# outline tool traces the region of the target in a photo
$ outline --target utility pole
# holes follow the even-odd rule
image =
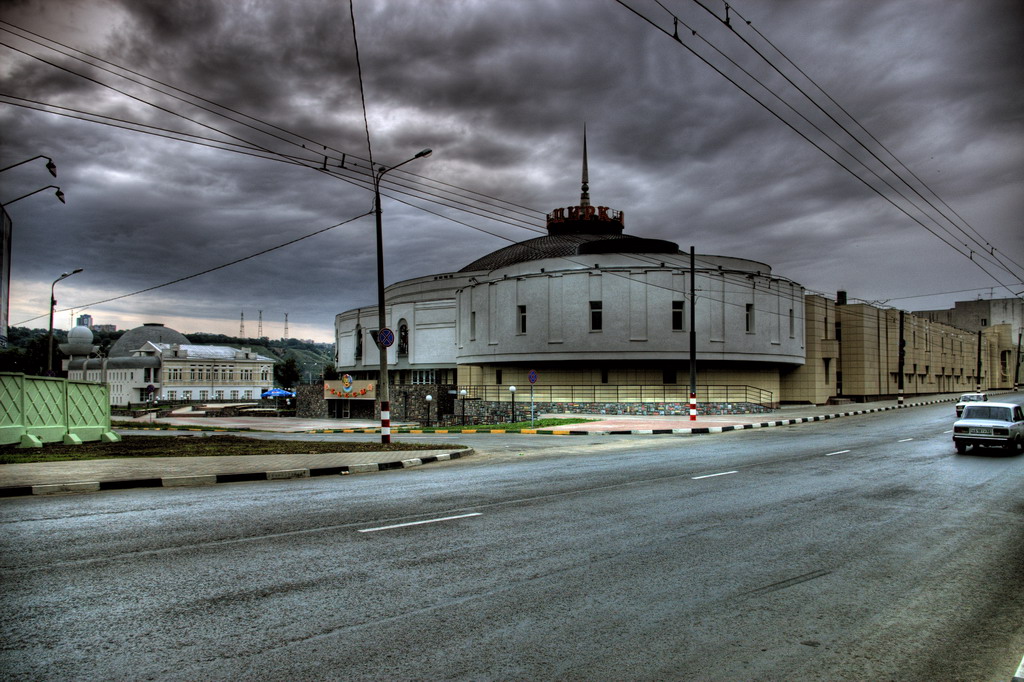
[[[982,330],[979,330],[978,335],[977,362],[976,377],[977,381],[976,388],[976,392],[982,392],[982,338],[983,334]]]
[[[695,290],[695,251],[692,245],[690,251],[690,292],[689,341],[690,387],[690,421],[696,421],[697,416],[696,377],[696,354],[695,305],[696,299]]]
[[[1014,386],[1013,388],[1014,392],[1018,392],[1019,380],[1019,375],[1021,360],[1021,350],[1022,334],[1024,334],[1024,330],[1018,330],[1018,339],[1014,378]]]
[[[243,339],[245,338],[244,313],[243,310],[240,314],[240,324],[239,337]]]
[[[905,328],[905,311],[899,310],[899,341],[898,364],[898,398],[897,402],[899,407],[904,406],[905,370],[906,343],[904,330]]]

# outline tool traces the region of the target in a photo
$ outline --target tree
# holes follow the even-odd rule
[[[300,376],[300,370],[294,357],[290,357],[283,362],[275,364],[274,373],[276,383],[284,388],[291,388],[295,386],[299,383]]]

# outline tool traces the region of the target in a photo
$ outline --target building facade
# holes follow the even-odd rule
[[[385,288],[386,316],[398,342],[388,349],[393,418],[423,420],[428,414],[510,419],[516,394],[542,412],[685,414],[688,409],[692,340],[700,413],[765,410],[786,403],[856,402],[896,396],[902,389],[905,396],[1013,388],[1019,359],[1019,336],[1024,309],[1019,299],[957,303],[954,310],[911,313],[864,304],[848,304],[843,291],[835,299],[807,292],[797,283],[775,274],[767,263],[729,256],[683,253],[674,242],[627,235],[623,212],[590,203],[585,157],[580,204],[555,210],[547,216],[547,234],[491,252],[456,271],[402,281]],[[352,380],[378,380],[377,307],[369,306],[340,313],[335,320],[335,365]],[[373,416],[376,402],[345,400],[344,393],[325,391],[328,416]]]
[[[161,325],[146,325],[126,333],[112,348],[107,358],[88,357],[89,353],[80,351],[77,358],[73,351],[69,360],[65,361],[69,379],[99,382],[109,385],[111,405],[122,406],[156,400],[191,402],[251,401],[260,399],[262,393],[273,386],[273,359],[258,354],[247,348],[237,349],[225,346],[190,345],[186,337]],[[80,348],[88,348],[92,334],[86,327],[76,327],[68,336],[78,342]]]
[[[403,419],[402,394],[432,392],[437,413],[467,411],[481,416],[509,410],[513,385],[525,394],[531,389],[546,411],[682,412],[688,409],[692,339],[698,383],[698,398],[704,411],[768,409],[778,404],[791,374],[806,363],[805,292],[799,284],[773,273],[769,264],[730,256],[684,253],[676,243],[626,234],[623,212],[590,203],[585,157],[583,184],[579,205],[556,209],[547,216],[547,235],[502,248],[455,271],[398,282],[385,289],[386,315],[398,341],[388,349],[394,414]],[[372,305],[336,315],[336,367],[356,379],[376,379],[379,357],[376,343],[377,309]],[[353,404],[331,408],[328,413],[363,417],[372,404]],[[417,418],[423,405],[404,417]]]

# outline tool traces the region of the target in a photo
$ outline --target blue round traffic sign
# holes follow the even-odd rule
[[[394,332],[389,328],[382,328],[378,335],[378,342],[384,347],[388,347],[392,346],[395,340]]]
[[[529,381],[531,384],[535,384],[538,378],[538,373],[534,370],[530,370],[528,376]]]

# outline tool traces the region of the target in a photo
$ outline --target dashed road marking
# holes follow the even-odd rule
[[[914,440],[914,438],[904,438],[906,439],[901,439],[896,442],[898,442],[902,443],[903,442],[908,442]]]
[[[738,473],[737,469],[732,471],[723,472],[711,474],[692,477],[691,476],[692,480],[696,480],[727,475],[734,474]]]
[[[843,450],[827,453],[823,456],[830,456],[849,453],[851,451],[848,449],[844,450]]]
[[[482,513],[477,512],[447,517],[391,525],[380,527],[364,529],[360,529],[356,532],[364,533],[380,531],[399,528],[440,522],[470,517],[478,516]]]

